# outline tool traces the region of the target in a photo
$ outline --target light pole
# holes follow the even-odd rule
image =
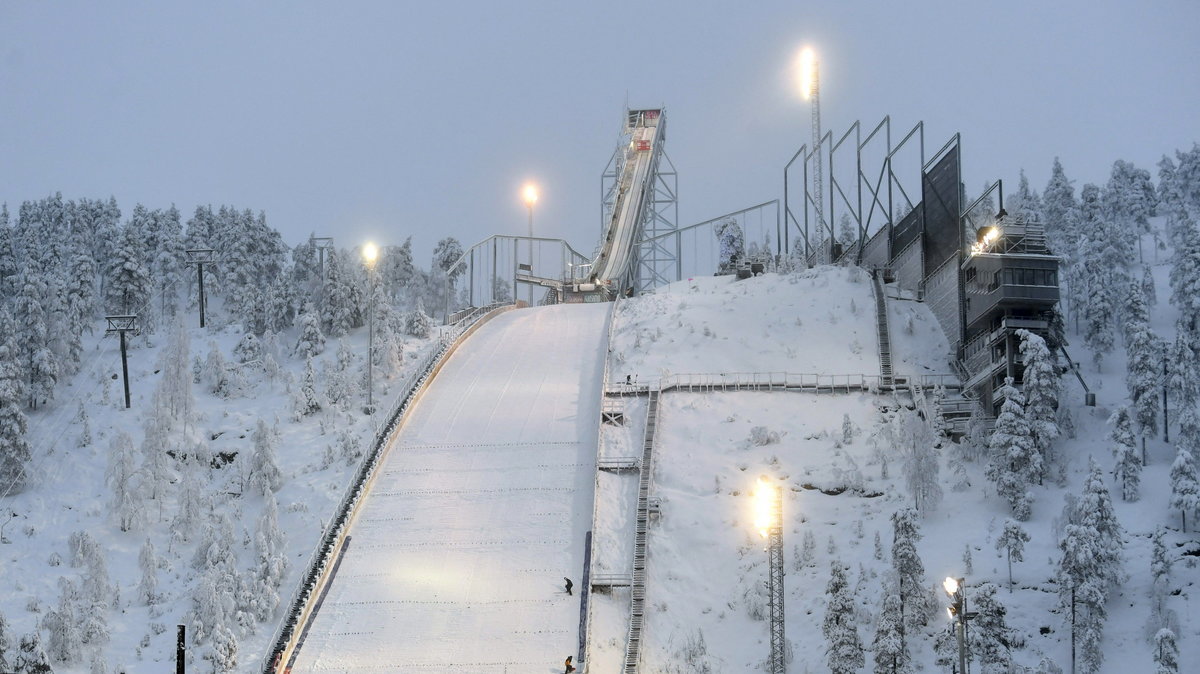
[[[813,172],[812,177],[813,203],[818,227],[824,227],[823,206],[823,166],[821,140],[819,63],[812,48],[807,46],[800,54],[799,72],[801,93],[804,99],[810,101],[811,117]],[[833,224],[829,224],[829,254],[832,262],[834,247],[832,228]]]
[[[364,412],[369,415],[374,413],[373,398],[373,320],[375,312],[375,279],[374,274],[375,266],[378,256],[378,247],[373,243],[369,242],[364,245],[362,252],[363,261],[367,269],[368,279],[368,290],[369,294],[368,311],[369,341],[368,346],[368,372],[367,405]]]
[[[959,655],[958,674],[967,674],[966,623],[976,615],[967,611],[967,604],[965,594],[965,578],[959,578],[947,577],[943,583],[943,588],[951,600],[951,604],[948,608],[949,617],[955,621]]]
[[[528,246],[530,277],[533,277],[533,208],[538,199],[538,192],[536,186],[532,183],[524,185],[523,194],[523,199],[528,208],[528,235],[529,239]],[[533,307],[533,297],[534,291],[532,282],[530,283],[528,293],[529,301],[529,305]]]
[[[761,476],[754,491],[755,511],[754,526],[766,541],[769,565],[768,584],[770,622],[770,656],[768,673],[773,674],[786,674],[786,649],[784,637],[784,574],[782,528],[782,487],[774,483],[766,476]]]

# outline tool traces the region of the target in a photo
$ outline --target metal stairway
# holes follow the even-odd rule
[[[638,499],[631,594],[630,614],[623,670],[624,674],[637,674],[641,637],[644,617],[647,533],[650,516],[650,474],[652,454],[657,422],[657,411],[660,392],[657,388],[650,388],[643,442],[643,451],[640,467]]]
[[[882,384],[887,385],[893,384],[893,376],[890,346],[890,332],[888,322],[886,301],[881,274],[876,270],[872,275],[875,296],[880,370]]]

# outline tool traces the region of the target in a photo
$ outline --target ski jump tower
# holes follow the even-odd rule
[[[664,109],[627,110],[620,141],[602,176],[602,239],[588,269],[583,273],[577,273],[571,284],[564,289],[564,302],[589,302],[610,300],[619,295],[632,295],[657,285],[679,280],[679,251],[666,235],[677,230],[677,177],[675,168],[665,152],[666,120]]]

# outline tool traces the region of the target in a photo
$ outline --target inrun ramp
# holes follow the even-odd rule
[[[530,673],[561,668],[566,655],[577,655],[585,535],[591,524],[598,419],[608,304],[580,304],[511,311],[498,316],[465,341],[434,380],[399,433],[352,528],[346,553],[291,672]],[[574,580],[575,596],[565,595],[563,577]]]

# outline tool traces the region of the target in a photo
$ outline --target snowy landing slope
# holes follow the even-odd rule
[[[566,305],[510,312],[485,325],[457,351],[423,397],[397,439],[352,530],[348,550],[292,671],[546,672],[578,648],[579,598],[564,595],[562,578],[567,575],[580,585],[585,533],[590,526],[607,305]]]

